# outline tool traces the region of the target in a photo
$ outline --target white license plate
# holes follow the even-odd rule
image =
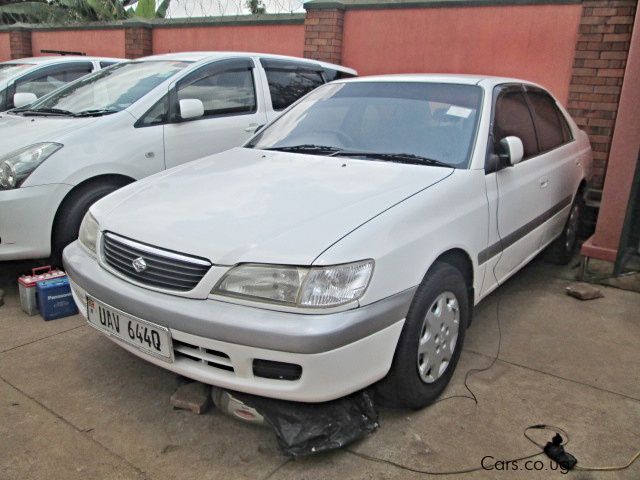
[[[174,361],[171,336],[167,328],[131,316],[123,312],[108,306],[97,300],[87,296],[87,317],[90,324],[99,330],[124,342],[146,353],[170,362]]]

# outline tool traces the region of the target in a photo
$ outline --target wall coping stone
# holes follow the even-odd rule
[[[422,8],[471,7],[498,6],[541,5],[552,5],[581,4],[583,0],[312,0],[305,3],[304,7],[306,11],[320,9],[357,10],[364,9],[368,10],[383,9]]]

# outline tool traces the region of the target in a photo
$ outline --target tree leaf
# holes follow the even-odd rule
[[[143,18],[150,19],[155,17],[155,0],[139,0],[137,4],[135,13],[137,17]]]
[[[166,17],[166,13],[170,5],[171,1],[172,0],[163,0],[159,6],[158,7],[156,13],[156,18],[164,18]]]

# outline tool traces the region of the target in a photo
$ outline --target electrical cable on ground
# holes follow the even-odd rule
[[[464,378],[464,386],[471,396],[465,395],[453,395],[436,400],[432,405],[447,400],[458,398],[464,398],[473,400],[475,405],[479,404],[476,396],[469,386],[468,381],[469,377],[474,374],[484,372],[490,370],[498,360],[501,350],[502,335],[499,317],[500,299],[499,294],[496,297],[496,312],[498,336],[498,345],[496,353],[489,365],[482,368],[472,368],[467,371]]]
[[[618,466],[576,466],[575,469],[582,471],[616,471],[623,470],[628,468],[636,461],[640,458],[640,449],[631,459],[627,464]]]
[[[378,463],[390,465],[403,470],[415,473],[425,474],[437,476],[442,475],[448,475],[463,474],[487,470],[483,467],[473,467],[465,469],[448,471],[433,471],[416,468],[408,466],[389,460],[350,450],[348,450],[351,454],[364,459]],[[505,462],[516,462],[537,457],[543,454],[543,452],[539,452],[509,460],[505,460]]]

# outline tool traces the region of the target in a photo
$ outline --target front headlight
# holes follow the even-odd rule
[[[54,143],[41,143],[22,148],[0,157],[0,189],[11,189],[19,187],[24,181],[41,163],[58,150],[64,146],[62,144]]]
[[[217,284],[211,293],[271,302],[285,305],[320,308],[337,306],[359,299],[364,293],[369,283],[374,265],[373,259],[346,264],[318,267],[303,267],[251,264],[240,265],[230,270]]]
[[[99,226],[97,222],[90,212],[87,212],[82,221],[79,232],[79,240],[82,245],[95,255],[97,250],[97,238],[99,230]]]

